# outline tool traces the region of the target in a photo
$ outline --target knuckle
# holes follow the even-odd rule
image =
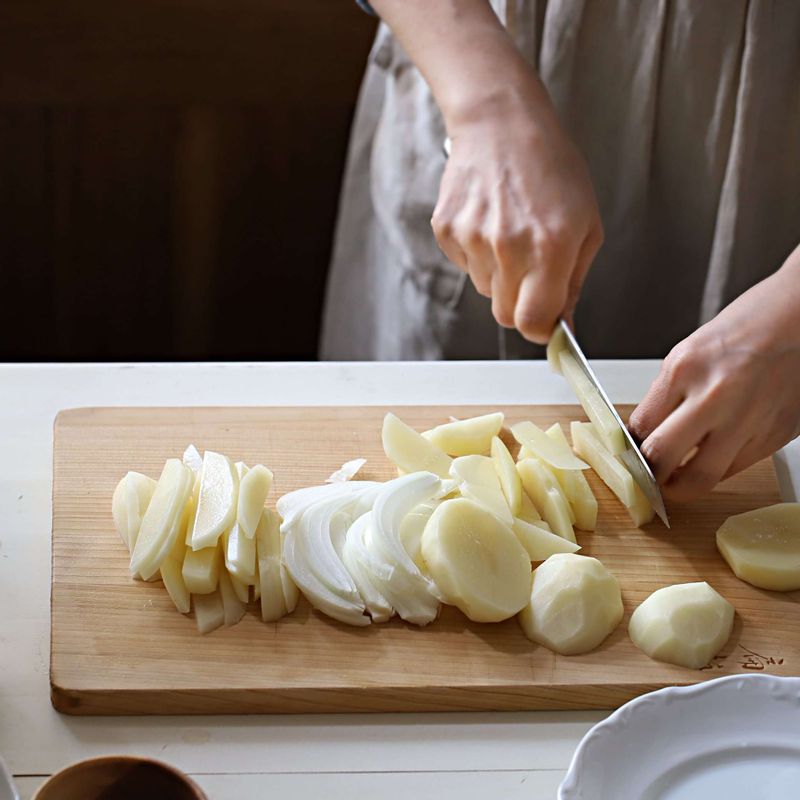
[[[689,380],[694,373],[695,369],[695,359],[690,350],[682,342],[671,349],[664,362],[664,372],[668,380],[675,383],[681,383]]]
[[[514,326],[515,320],[513,311],[509,310],[505,305],[495,303],[493,306],[493,314],[498,324],[506,328],[513,328]]]
[[[453,237],[453,226],[451,220],[437,210],[435,210],[431,220],[431,226],[436,237],[439,240],[449,239]]]
[[[545,344],[548,340],[554,324],[554,320],[532,308],[516,308],[514,315],[514,326],[527,338],[537,343]]]
[[[659,436],[650,436],[642,445],[641,450],[650,465],[657,469],[663,463],[667,449],[664,440]]]

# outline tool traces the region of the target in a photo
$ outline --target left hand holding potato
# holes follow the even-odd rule
[[[646,396],[630,417],[629,428],[643,442],[642,449],[667,497],[677,501],[691,500],[710,491],[717,483],[776,451],[800,434],[800,247],[796,248],[780,270],[745,293],[671,351]]]

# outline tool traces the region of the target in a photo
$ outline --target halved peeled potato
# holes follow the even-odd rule
[[[590,420],[595,426],[599,437],[607,449],[614,455],[624,452],[626,445],[624,434],[612,413],[593,384],[584,373],[572,354],[563,350],[559,355],[561,373],[571,386],[577,398]]]
[[[444,452],[452,456],[463,456],[472,454],[485,455],[489,452],[492,439],[500,432],[504,419],[503,413],[497,412],[463,420],[459,420],[444,424],[425,432],[421,435]]]
[[[426,525],[422,539],[422,554],[430,574],[447,602],[458,607],[469,619],[478,622],[496,622],[513,616],[525,605],[530,594],[530,558],[512,530],[491,513],[468,499],[461,498],[446,501],[437,507]]]
[[[791,591],[800,589],[800,503],[782,503],[729,517],[717,531],[716,542],[720,552],[737,577],[759,588],[776,591]]]
[[[586,470],[589,466],[574,455],[566,440],[562,441],[549,436],[532,422],[527,421],[515,424],[511,428],[511,432],[522,447],[544,462],[549,466],[564,470]]]
[[[552,555],[558,553],[572,553],[580,549],[579,545],[553,533],[539,523],[530,523],[518,518],[512,523],[512,529],[527,552],[531,561],[544,561]]]
[[[694,582],[668,586],[655,591],[636,608],[631,617],[628,630],[632,642],[653,659],[691,668],[698,669],[706,665],[719,651],[730,637],[734,618],[734,607],[705,582]]]
[[[569,503],[575,515],[575,526],[582,530],[591,531],[595,530],[598,513],[598,503],[582,471],[578,470],[567,470],[551,468]],[[560,425],[556,423],[546,431],[546,435],[564,447],[570,447],[567,439]]]
[[[542,462],[534,458],[517,462],[517,468],[524,489],[554,533],[572,542],[576,541],[574,531],[572,527],[572,511],[554,475]]]
[[[610,635],[622,619],[623,607],[618,580],[595,558],[565,553],[551,556],[534,571],[530,600],[519,616],[520,625],[529,639],[563,655],[574,655],[591,651]]]
[[[504,493],[493,458],[479,455],[470,455],[456,458],[453,462],[451,468],[451,475],[458,483],[458,487],[462,496],[481,505],[494,514],[509,526],[514,519]]]
[[[495,436],[491,443],[491,454],[501,487],[512,515],[517,516],[521,512],[523,489],[514,461],[506,446],[499,437]]]
[[[382,430],[382,443],[387,457],[401,470],[405,473],[420,471],[432,472],[442,478],[448,478],[452,459],[443,451],[392,413],[387,413],[384,419]]]

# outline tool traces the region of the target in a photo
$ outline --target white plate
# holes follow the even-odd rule
[[[559,789],[558,800],[711,800],[778,800],[800,798],[800,678],[782,678],[766,675],[735,675],[685,687],[672,687],[649,693],[626,704],[591,729],[578,746],[566,776]]]

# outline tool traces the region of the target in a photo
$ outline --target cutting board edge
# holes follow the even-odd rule
[[[241,689],[199,690],[137,690],[71,689],[60,686],[51,677],[51,703],[59,713],[77,716],[142,716],[165,715],[246,714],[412,713],[496,711],[589,710],[612,710],[641,695],[665,687],[663,682],[612,684],[585,684],[578,689],[574,686],[523,686],[419,687],[307,688],[264,690]],[[685,686],[703,682],[704,678],[695,678],[666,685]]]

